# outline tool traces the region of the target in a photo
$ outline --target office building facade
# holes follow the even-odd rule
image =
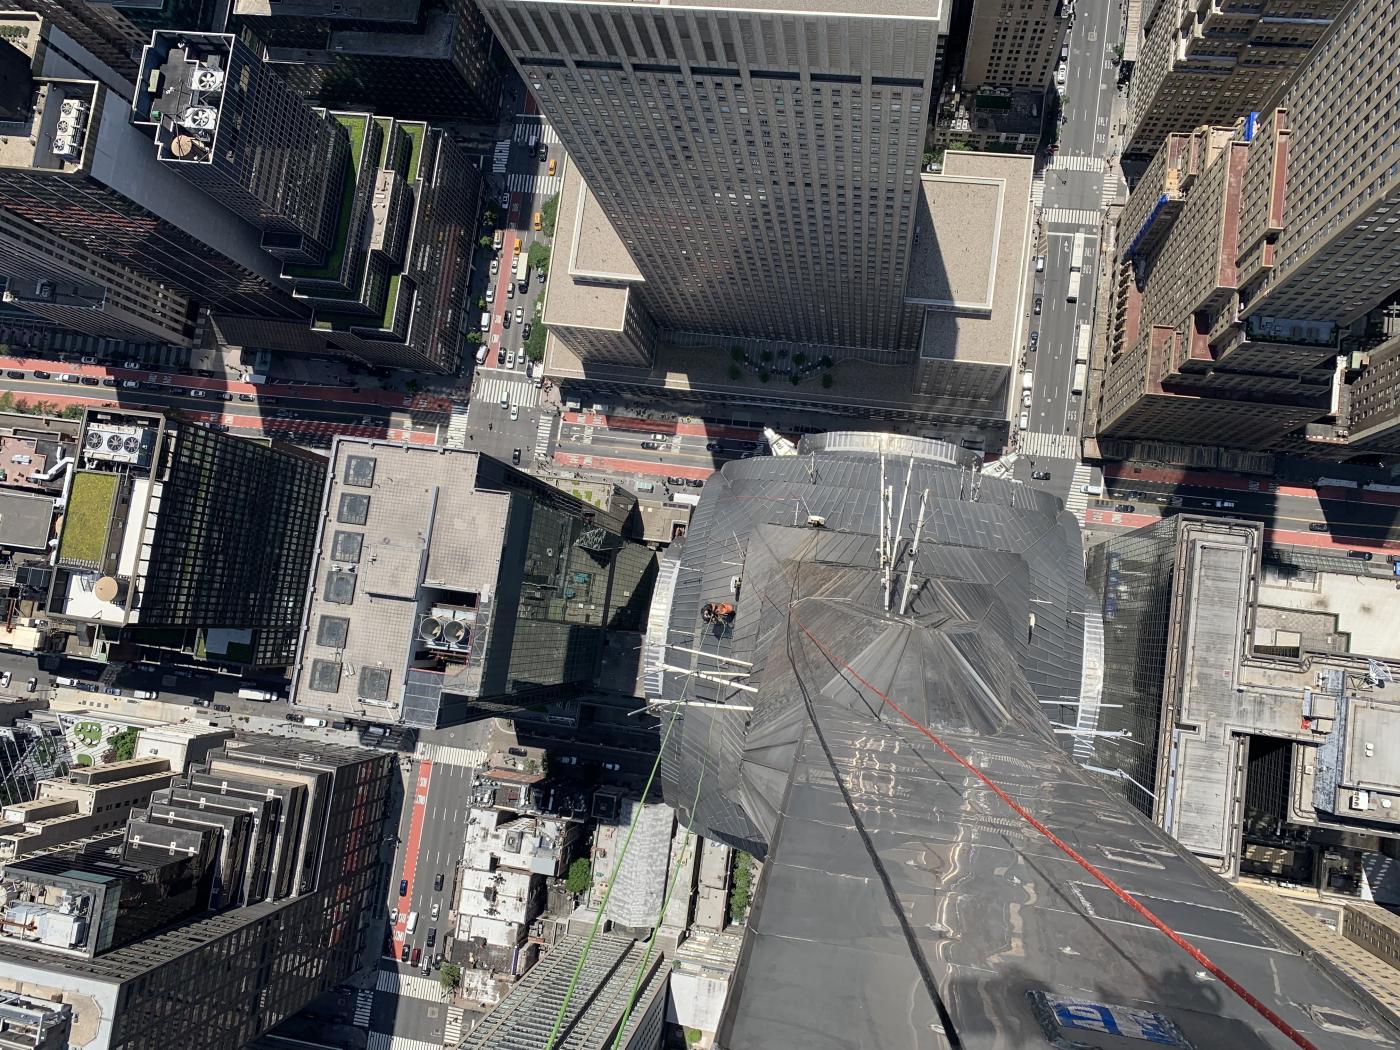
[[[120,266],[52,234],[18,216],[0,208],[0,257],[4,257],[8,280],[5,289],[5,301],[68,328],[101,337],[132,341],[189,345],[193,337],[196,318],[194,305],[186,295],[128,267]]]
[[[37,16],[16,14],[0,17],[4,46],[21,51],[31,61],[31,101],[23,118],[24,132],[13,134],[0,150],[0,192],[4,209],[75,245],[177,289],[211,307],[244,316],[288,320],[304,318],[308,311],[293,300],[273,258],[262,249],[258,230],[220,208],[210,208],[207,196],[154,161],[149,141],[130,122],[129,86]]]
[[[904,302],[925,132],[942,55],[947,13],[941,5],[899,4],[875,18],[854,7],[801,13],[759,4],[708,9],[681,4],[612,7],[565,0],[489,1],[482,8],[644,280],[639,292],[651,321],[671,337],[730,347],[736,337],[888,351],[912,350],[922,313]]]
[[[133,121],[153,137],[158,160],[262,232],[264,248],[289,262],[321,263],[333,243],[349,146],[348,134],[340,124],[313,109],[232,35],[158,31],[144,50],[135,94]]]
[[[1260,108],[1299,68],[1348,0],[1271,0],[1200,5],[1186,0],[1162,0],[1143,5],[1142,37],[1130,82],[1124,156],[1148,159],[1156,153],[1169,133],[1184,133],[1204,124],[1229,124],[1243,114]]]
[[[1400,66],[1400,57],[1385,38],[1390,8],[1379,0],[1357,0],[1342,12],[1292,81],[1271,106],[1228,127],[1208,127],[1169,137],[1140,181],[1119,221],[1110,354],[1098,408],[1099,437],[1211,444],[1258,450],[1306,443],[1309,424],[1329,416],[1342,392],[1347,354],[1356,345],[1357,327],[1400,288],[1400,230],[1392,214],[1400,201],[1400,168],[1375,161],[1395,148],[1400,124],[1383,88]],[[1330,455],[1333,444],[1321,442],[1316,452]]]
[[[995,87],[1043,92],[1051,80],[1069,25],[1070,5],[1061,0],[975,0],[972,7],[960,86],[965,92],[984,87]]]
[[[174,1045],[236,1050],[357,971],[383,889],[380,859],[394,759],[388,754],[316,742],[255,738],[213,755],[161,798],[135,814],[125,833],[10,865],[6,876],[27,893],[6,903],[10,920],[0,938],[0,979],[19,983],[32,994],[60,995],[73,1009],[75,1050],[137,1050]]]
[[[500,87],[500,57],[493,36],[474,0],[451,0],[437,4],[414,0],[301,0],[270,5],[263,0],[233,0],[233,24],[248,43],[300,93],[328,107],[342,109],[362,107],[395,117],[477,122],[494,118]]]
[[[293,703],[310,710],[428,728],[464,721],[481,709],[531,703],[591,681],[598,671],[606,630],[637,630],[644,615],[652,573],[651,550],[621,537],[622,521],[510,466],[474,452],[341,438],[335,446],[320,517],[319,545],[293,685]]]
[[[199,658],[273,667],[289,662],[315,543],[316,513],[326,468],[323,458],[290,446],[264,444],[158,414],[91,408],[84,420],[79,466],[75,472],[48,601],[49,613],[79,626],[97,658],[109,658],[135,646],[150,645],[189,653]]]

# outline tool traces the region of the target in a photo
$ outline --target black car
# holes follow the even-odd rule
[[[686,479],[675,476],[667,476],[666,481],[667,485],[675,487],[684,487],[686,484]]]
[[[6,373],[7,377],[14,379],[22,379],[26,378],[26,374],[24,371],[16,370],[8,370]]]
[[[436,942],[437,934],[437,927],[431,927],[428,932],[425,947],[429,949],[433,948]]]
[[[237,397],[239,401],[251,403],[256,401],[255,395],[244,393],[239,393]]]
[[[700,488],[704,486],[704,481],[700,479],[686,479],[686,486],[694,488]]]
[[[721,452],[723,448],[722,444],[717,441],[708,441],[705,446],[706,450],[712,452]]]
[[[548,145],[543,142],[539,144],[537,151],[537,158],[540,162],[544,162],[548,160]]]
[[[1135,505],[1129,503],[1117,504],[1114,510],[1119,513],[1131,513],[1135,511]]]
[[[98,377],[90,376],[81,376],[80,381],[83,385],[96,386],[100,385],[100,381]]]
[[[407,896],[408,890],[408,881],[405,879],[401,879],[399,886],[399,896],[403,897]]]
[[[32,375],[36,379],[46,380],[51,378],[51,374],[45,371],[35,370]]]
[[[531,322],[525,322],[522,327],[522,339],[528,340],[531,333]]]
[[[197,698],[193,700],[194,707],[195,706],[206,708],[211,706],[212,701],[206,698]],[[291,718],[290,714],[288,717]]]
[[[434,887],[434,891],[442,891],[444,884],[444,875],[441,873],[437,873],[435,877]]]
[[[1039,331],[1031,331],[1029,338],[1029,342],[1032,349],[1037,348],[1039,336]]]
[[[230,705],[224,704],[213,704],[213,710],[224,712],[229,712],[232,710]]]
[[[656,450],[660,447],[656,442],[648,441],[641,441],[641,448],[644,450]]]
[[[222,400],[226,402],[230,402],[234,400],[234,395],[226,391],[219,392],[217,396]]]
[[[1371,561],[1373,557],[1373,553],[1368,551],[1349,550],[1346,555],[1350,558],[1367,561]]]
[[[512,452],[512,463],[518,465],[521,457],[521,450],[518,448],[514,448]]]
[[[1324,522],[1313,522],[1308,525],[1310,531],[1315,532],[1322,532],[1324,533],[1329,531],[1329,527]]]
[[[107,387],[117,387],[117,381],[113,378],[108,377],[101,380],[101,385]]]
[[[1041,314],[1043,302],[1042,297],[1036,297],[1033,306],[1033,313],[1037,316]]]
[[[1039,481],[1046,481],[1050,480],[1052,476],[1050,472],[1046,471],[1033,471],[1031,474],[1031,479]]]
[[[405,943],[402,947],[400,956],[401,962],[407,963],[409,961],[412,949],[408,943]]]

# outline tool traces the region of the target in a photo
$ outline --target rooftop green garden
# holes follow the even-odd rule
[[[287,277],[314,280],[333,280],[339,277],[347,249],[357,181],[367,128],[367,118],[348,114],[337,114],[333,117],[346,129],[350,140],[350,157],[344,172],[335,238],[325,262],[320,266],[290,265],[283,268]]]
[[[109,472],[80,471],[74,476],[60,543],[60,561],[81,563],[100,563],[105,555],[107,537],[117,488],[118,476]]]

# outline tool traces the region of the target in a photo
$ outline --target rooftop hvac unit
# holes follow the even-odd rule
[[[448,607],[434,607],[429,613],[421,618],[418,627],[419,637],[431,648],[459,652],[464,652],[470,649],[471,634],[469,625],[465,618],[467,614],[465,610]]]
[[[149,428],[111,425],[95,425],[89,427],[84,437],[84,451],[87,458],[95,461],[129,463],[137,463],[147,456],[151,442]]]
[[[196,71],[194,77],[194,86],[196,90],[203,92],[210,92],[219,90],[222,86],[224,81],[224,71],[208,67],[199,67]]]
[[[195,130],[213,130],[217,119],[217,109],[207,106],[193,106],[185,109],[180,116],[179,122],[181,126]]]
[[[76,158],[80,152],[81,142],[71,134],[67,135],[60,133],[55,135],[51,150],[53,155],[66,158]]]
[[[65,120],[80,121],[86,116],[88,109],[87,104],[79,99],[65,99],[60,106],[60,119]]]

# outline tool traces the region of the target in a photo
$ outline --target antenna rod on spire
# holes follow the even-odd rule
[[[899,614],[902,616],[906,614],[910,594],[925,515],[928,493],[928,489],[924,489],[922,493],[910,556],[899,607]]]

